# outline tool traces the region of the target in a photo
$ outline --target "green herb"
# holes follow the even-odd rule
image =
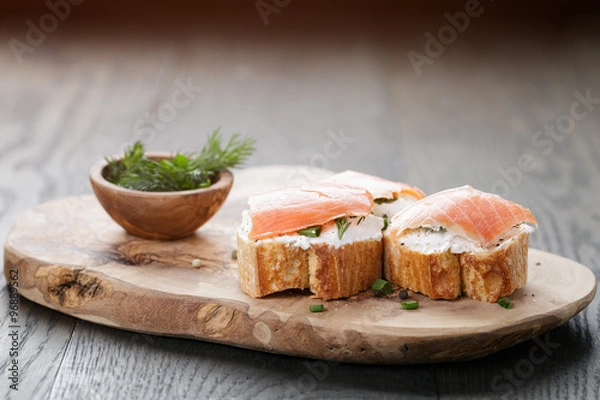
[[[383,198],[378,198],[374,199],[374,202],[377,204],[392,203],[396,201],[397,199],[398,198],[394,198],[390,199],[381,197]]]
[[[237,250],[235,249],[233,249],[231,253],[231,257],[233,260],[237,260]]]
[[[161,160],[152,160],[144,156],[144,145],[138,140],[126,150],[122,160],[107,160],[109,166],[106,178],[110,182],[129,189],[156,192],[184,191],[208,187],[218,178],[218,172],[223,169],[236,167],[247,161],[255,149],[255,140],[251,138],[243,138],[238,134],[234,134],[224,145],[222,136],[217,128],[208,138],[206,144],[198,154],[185,155],[178,153],[172,158]]]
[[[507,297],[503,297],[498,300],[498,304],[504,308],[507,309],[512,309],[513,307],[511,300]]]
[[[341,240],[344,234],[350,225],[350,223],[348,217],[342,217],[335,219],[335,221],[338,231],[338,238]]]
[[[393,287],[391,283],[383,279],[376,279],[372,285],[372,289],[375,293],[375,291],[379,291],[383,294],[387,295],[393,292]]]
[[[411,310],[418,309],[419,305],[418,301],[416,300],[412,300],[408,301],[401,301],[401,304],[403,308],[407,310]]]
[[[430,233],[443,233],[447,231],[448,230],[444,227],[441,226],[436,228],[428,227],[421,228],[424,229],[425,233],[429,234]]]
[[[319,237],[321,232],[321,226],[314,226],[302,229],[298,232],[301,235],[314,238]]]
[[[387,217],[384,216],[383,218],[384,226],[383,225],[382,231],[384,231],[388,228],[389,224]]]
[[[312,312],[323,312],[324,310],[324,305],[322,304],[313,304],[315,305],[310,305],[309,309],[311,313]]]
[[[361,222],[365,220],[366,216],[361,216],[363,217],[360,217],[357,223],[357,226],[360,225]]]

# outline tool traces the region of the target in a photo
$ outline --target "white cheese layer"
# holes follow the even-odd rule
[[[350,218],[350,225],[340,240],[338,236],[338,230],[336,225],[333,221],[328,223],[323,226],[320,236],[316,238],[307,237],[296,233],[292,234],[278,236],[261,240],[261,242],[266,243],[272,242],[279,243],[283,243],[290,246],[299,247],[304,250],[309,249],[312,244],[325,244],[330,245],[336,248],[341,246],[359,241],[376,240],[378,241],[382,239],[382,231],[384,223],[382,218],[372,215],[367,215],[359,224],[360,217]],[[238,233],[242,238],[247,238],[252,226],[252,222],[247,210],[242,213],[242,223],[238,229]]]
[[[392,202],[379,204],[375,204],[372,210],[373,214],[380,217],[387,216],[389,220],[397,213],[417,201],[412,198],[399,197],[399,198]]]
[[[502,235],[495,241],[484,247],[479,243],[461,235],[454,234],[449,231],[444,229],[434,230],[427,228],[420,228],[407,231],[396,240],[412,250],[427,254],[449,251],[455,254],[480,252],[489,250],[497,247],[506,246],[517,236],[523,232],[533,233],[534,228],[524,223],[512,228]]]

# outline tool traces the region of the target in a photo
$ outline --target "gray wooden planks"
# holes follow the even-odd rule
[[[478,71],[473,75],[454,76],[458,81],[448,82],[445,76],[449,71],[440,65],[429,80],[419,81],[411,92],[431,91],[421,105],[424,110],[436,92],[441,96],[467,89],[474,98],[465,111],[451,118],[425,120],[423,113],[413,120],[414,130],[423,129],[421,135],[407,133],[408,139],[416,149],[426,141],[433,144],[429,158],[418,152],[409,155],[411,167],[436,189],[469,182],[489,191],[495,179],[503,179],[500,170],[514,170],[520,155],[527,152],[536,156],[536,166],[532,171],[522,172],[522,182],[509,186],[508,197],[530,207],[539,221],[539,230],[532,237],[532,246],[578,260],[594,270],[596,277],[600,276],[600,265],[598,261],[600,203],[596,200],[599,192],[598,168],[600,111],[594,109],[587,118],[577,123],[573,132],[555,145],[549,154],[544,154],[532,144],[532,136],[547,123],[554,124],[561,115],[569,113],[574,91],[600,93],[600,84],[597,74],[593,76],[577,67],[582,58],[597,60],[598,54],[591,42],[598,37],[597,32],[592,38],[578,35],[562,37],[553,49],[537,50],[529,45],[512,44],[503,48],[505,57],[521,58],[512,66],[493,66],[497,60],[481,60],[476,69],[488,73],[511,74],[508,87],[496,87],[495,93],[483,89],[489,78],[482,80]],[[595,349],[599,340],[600,301],[596,299],[588,309],[564,326],[550,332],[547,340],[559,348],[549,350],[549,356],[538,364],[530,361],[530,352],[536,353],[537,342],[530,341],[482,360],[455,365],[434,365],[438,394],[461,398],[477,397],[524,398],[597,398],[600,384],[598,355]],[[529,68],[527,64],[545,59],[552,67],[545,71]],[[491,119],[474,125],[469,117],[473,107],[477,113]],[[522,110],[501,110],[515,107],[507,102],[501,96],[511,96]],[[470,49],[460,49],[456,59],[467,59]],[[405,107],[409,100],[400,94],[398,101]],[[532,83],[533,73],[547,76]],[[442,122],[451,123],[451,127],[444,127]]]
[[[327,398],[335,396],[346,398],[369,398],[373,396],[390,396],[404,392],[406,397],[434,398],[432,375],[421,366],[399,375],[391,368],[346,365],[268,354],[207,343],[150,336],[101,327],[84,322],[79,322],[67,351],[50,398],[54,399],[73,398],[203,398]]]
[[[3,372],[3,383],[0,389],[0,395],[4,398],[32,399],[46,397],[55,383],[55,377],[61,367],[61,363],[76,325],[75,319],[42,307],[23,298],[19,302],[19,319],[17,328],[9,328],[8,301],[8,286],[3,286],[0,292],[0,304],[6,305],[2,310],[3,333],[2,344],[2,356],[0,360],[0,367]],[[8,380],[9,375],[8,370],[12,358],[18,361],[19,375],[18,392],[8,386],[14,382]],[[9,357],[9,352],[13,352],[12,340],[9,336],[15,329],[18,333],[18,354],[15,358]]]
[[[597,14],[583,12],[532,18],[534,6],[526,10],[514,4],[495,9],[491,3],[483,15],[417,78],[406,58],[409,50],[423,50],[425,30],[434,32],[445,23],[442,13],[460,11],[460,5],[444,3],[417,20],[397,8],[353,6],[350,12],[335,4],[321,14],[307,15],[315,5],[289,4],[264,27],[252,3],[233,12],[213,5],[194,13],[167,12],[165,17],[157,7],[119,6],[122,17],[87,1],[20,66],[5,45],[0,52],[0,168],[11,173],[0,175],[0,237],[4,238],[20,213],[39,202],[72,194],[89,193],[86,172],[91,163],[135,139],[134,122],[169,101],[178,78],[206,88],[149,143],[152,149],[185,149],[200,143],[205,134],[220,124],[225,132],[242,131],[258,136],[261,146],[251,164],[290,163],[327,163],[332,170],[352,168],[412,182],[429,192],[465,183],[487,190],[500,175],[499,170],[515,166],[522,152],[541,151],[530,143],[535,132],[569,110],[575,90],[591,89],[595,97],[600,97]],[[297,382],[309,371],[302,360],[189,341],[141,336],[80,322],[23,300],[20,308],[27,321],[23,345],[23,392],[13,398],[68,398],[89,397],[278,398],[286,395],[285,381]],[[536,342],[530,341],[479,361],[405,368],[337,365],[314,389],[288,393],[290,398],[444,397],[531,398],[598,398],[600,391],[600,302],[597,298],[589,308],[568,324],[550,332],[551,340],[562,344],[526,378],[495,391],[492,382],[495,376],[522,366]],[[572,258],[592,268],[600,278],[600,204],[597,199],[600,188],[600,108],[576,125],[574,132],[552,149],[507,196],[532,208],[541,225],[531,245]],[[2,26],[2,43],[24,36],[25,22],[47,11],[42,6],[26,9]],[[331,132],[354,138],[337,157],[322,157]],[[143,15],[129,33],[126,15]],[[502,25],[498,15],[512,15],[511,24]],[[0,345],[3,364],[8,342],[3,339]],[[6,304],[6,288],[1,289],[1,303]],[[3,384],[0,393],[9,395],[7,385]],[[73,29],[91,26],[81,34]]]

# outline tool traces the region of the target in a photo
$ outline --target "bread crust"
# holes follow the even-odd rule
[[[426,254],[415,251],[400,243],[393,240],[389,235],[384,235],[384,275],[386,279],[404,288],[423,293],[433,299],[454,299],[461,295],[461,271],[459,257],[449,251],[440,253]]]
[[[516,289],[524,286],[527,282],[529,233],[523,231],[508,244],[489,251],[476,253],[464,253],[460,255],[462,287],[463,293],[472,298],[489,302],[497,302],[499,298],[512,294]]]
[[[313,245],[308,251],[309,267],[309,288],[316,296],[325,300],[347,297],[368,289],[374,281],[382,276],[382,264],[383,246],[381,240],[359,241],[336,248],[330,245],[322,244]]]
[[[242,236],[238,233],[237,240],[238,246],[237,255],[240,284],[242,291],[251,296],[257,298],[289,289],[309,289],[319,298],[326,300],[347,297],[369,288],[374,280],[382,276],[381,270],[383,247],[381,240],[372,240],[358,241],[338,247],[325,244],[313,244],[306,251],[299,247],[276,241],[254,241]]]
[[[288,246],[282,243],[251,240],[238,234],[237,239],[237,256],[239,280],[242,291],[251,296],[257,298],[273,293],[289,289],[308,289],[308,256],[307,252],[298,247]]]
[[[451,254],[450,251],[427,254],[412,250],[400,241],[394,240],[388,234],[384,235],[384,277],[402,287],[422,293],[433,299],[454,299],[463,294],[474,299],[490,302],[497,302],[499,298],[513,293],[516,289],[525,285],[527,280],[527,260],[529,233],[523,231],[510,241],[491,250],[474,253]]]

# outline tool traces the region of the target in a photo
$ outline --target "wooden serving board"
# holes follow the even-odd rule
[[[5,275],[18,275],[19,293],[30,300],[77,318],[117,328],[146,333],[204,340],[270,352],[339,361],[367,363],[417,363],[449,361],[478,358],[534,337],[567,321],[586,307],[594,297],[597,283],[592,272],[580,264],[558,256],[532,249],[529,256],[529,283],[511,296],[515,308],[507,310],[499,306],[464,298],[454,301],[435,301],[417,294],[411,295],[420,301],[420,309],[412,311],[402,310],[397,296],[376,299],[367,291],[353,298],[325,302],[326,312],[309,313],[309,305],[324,302],[305,292],[295,291],[272,295],[263,299],[250,298],[239,290],[236,261],[231,257],[235,244],[233,233],[238,224],[249,193],[297,180],[322,178],[328,172],[299,167],[260,167],[237,172],[233,189],[226,203],[213,219],[191,237],[176,241],[150,241],[131,236],[111,220],[93,196],[65,198],[40,205],[23,215],[9,235],[5,245]],[[195,259],[200,260],[201,267],[192,267]]]

